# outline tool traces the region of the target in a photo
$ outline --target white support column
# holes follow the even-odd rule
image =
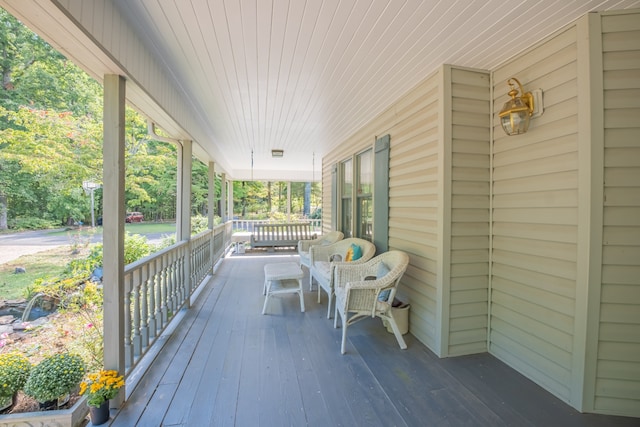
[[[228,183],[228,197],[227,204],[228,220],[233,220],[234,216],[234,199],[233,184],[233,180],[229,180]]]
[[[291,181],[288,181],[287,184],[287,222],[291,223]]]
[[[191,222],[190,222],[191,208],[192,144],[192,140],[181,141],[178,157],[178,205],[176,223],[177,241],[190,240],[191,230]],[[190,251],[188,251],[185,256],[183,267],[183,290],[186,300],[186,307],[190,308],[190,298],[186,297],[191,293],[192,286],[191,281],[191,274]]]
[[[228,220],[227,211],[228,213],[227,206],[227,192],[228,188],[227,187],[226,174],[222,172],[221,177],[221,210],[220,215],[223,223]]]
[[[104,336],[104,368],[111,370],[117,370],[121,375],[125,373],[124,308],[124,247],[125,187],[124,183],[125,159],[124,153],[125,141],[125,79],[117,75],[105,75],[104,80],[103,151],[103,264],[104,303],[103,308]],[[111,400],[111,406],[117,408],[123,403],[126,389],[122,387],[117,397]]]
[[[207,200],[208,212],[208,228],[213,230],[214,226],[215,210],[215,166],[214,162],[208,162],[208,196]],[[215,239],[213,234],[210,240],[210,255],[214,260],[216,255],[215,246]],[[213,274],[213,271],[210,273]]]
[[[176,241],[180,241],[189,239],[190,235],[191,194],[192,154],[192,141],[182,141],[178,146],[177,200],[178,206],[177,210],[176,227]]]
[[[208,214],[208,228],[213,230],[214,226],[215,206],[215,166],[214,162],[208,162],[208,196],[207,200]]]

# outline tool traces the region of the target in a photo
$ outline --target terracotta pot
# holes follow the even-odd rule
[[[105,401],[100,407],[89,406],[89,412],[92,425],[100,425],[106,423],[109,419],[110,416],[109,411],[109,401]]]

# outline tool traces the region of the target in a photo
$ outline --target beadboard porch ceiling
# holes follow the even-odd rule
[[[320,179],[321,157],[373,118],[444,63],[490,70],[588,12],[640,7],[640,0],[220,0],[104,0],[117,8],[149,49],[158,57],[175,84],[191,102],[198,122],[207,138],[195,141],[232,179]],[[28,16],[37,12],[36,8],[25,9],[21,0],[0,0],[0,4],[8,3]],[[271,157],[271,149],[284,149],[284,157],[276,159]],[[51,31],[48,35],[55,40],[59,32]],[[106,17],[103,24],[105,28],[111,23]]]
[[[176,81],[197,106],[213,137],[200,143],[221,145],[227,163],[237,177],[250,178],[251,152],[255,169],[266,168],[283,176],[290,169],[314,169],[319,180],[320,159],[327,151],[353,133],[444,63],[489,70],[589,11],[640,6],[639,1],[491,0],[407,0],[232,0],[218,1],[118,0],[117,4],[136,26],[146,41],[164,61]],[[284,149],[283,159],[271,159],[271,149]]]

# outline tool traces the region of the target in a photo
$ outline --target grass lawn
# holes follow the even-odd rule
[[[52,249],[21,257],[4,264],[0,264],[0,300],[7,300],[24,298],[30,285],[38,278],[49,277],[54,278],[59,275],[70,261],[76,258],[85,258],[89,252],[89,236],[102,233],[102,227],[84,227],[76,229],[69,229],[52,231],[50,235],[67,235],[69,244]],[[144,223],[126,224],[124,229],[131,234],[149,234],[154,233],[170,235],[175,233],[175,223]],[[17,266],[25,267],[27,273],[14,274]]]
[[[161,233],[171,234],[175,233],[176,229],[175,223],[163,223],[144,222],[140,223],[125,223],[125,230],[131,234],[138,234]],[[59,235],[71,233],[78,233],[82,235],[101,234],[103,229],[101,225],[94,228],[88,227],[84,227],[72,230],[57,230],[50,233],[52,235]]]
[[[77,253],[74,253],[73,247],[65,245],[48,250],[24,256],[4,264],[0,264],[0,300],[6,299],[7,300],[24,298],[28,287],[38,278],[49,277],[53,278],[60,274],[71,260],[82,257],[86,257],[89,252],[88,247],[79,248]],[[25,267],[27,273],[15,274],[15,268],[19,266]]]

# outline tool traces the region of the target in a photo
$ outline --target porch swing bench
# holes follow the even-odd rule
[[[269,248],[282,247],[297,247],[299,240],[311,240],[317,238],[317,233],[312,232],[311,223],[275,223],[271,224],[257,224],[254,226],[253,233],[251,237],[251,248],[265,247]]]

